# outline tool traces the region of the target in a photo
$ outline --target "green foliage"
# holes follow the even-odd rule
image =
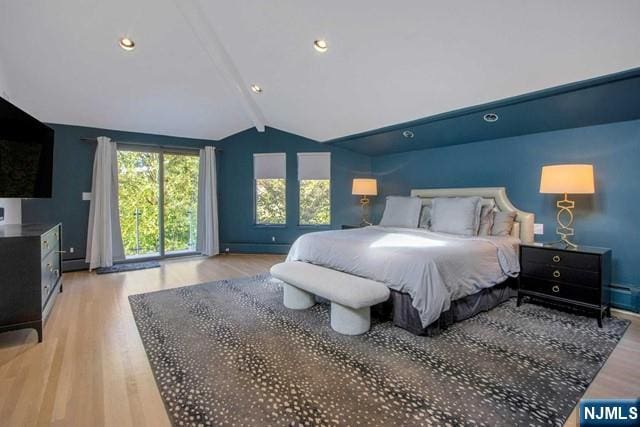
[[[130,151],[118,151],[119,185],[119,207],[123,241],[126,256],[142,254],[153,254],[159,252],[159,158],[160,154]],[[198,157],[189,155],[164,154],[165,192],[164,196],[165,206],[164,224],[165,232],[165,252],[194,249],[196,230],[197,201]],[[138,218],[138,239],[136,239],[136,214]]]
[[[256,223],[261,224],[286,224],[286,179],[256,179]]]
[[[176,154],[164,154],[165,173],[164,177],[165,181],[164,212],[165,244],[165,252],[195,250],[197,227],[197,201],[199,156]]]
[[[300,202],[299,211],[300,216],[299,223],[305,225],[326,225],[330,224],[330,180],[301,180],[299,184],[300,197],[299,198]]]
[[[299,209],[300,214],[299,223],[303,225],[325,225],[330,224],[330,180],[302,180],[299,187],[300,195],[299,200],[300,204]],[[256,224],[286,224],[286,179],[256,179]]]

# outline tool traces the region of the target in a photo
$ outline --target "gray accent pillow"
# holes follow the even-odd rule
[[[478,231],[478,235],[491,235],[494,219],[495,212],[494,211],[494,204],[493,203],[489,204],[482,205],[480,215],[480,222]]]
[[[426,229],[430,229],[431,213],[431,207],[426,205],[422,206],[420,218],[418,227],[421,228]]]
[[[431,231],[470,236],[477,235],[480,222],[480,213],[482,205],[482,199],[479,197],[457,197],[455,198],[434,198],[432,202],[431,213]]]
[[[422,204],[422,200],[417,197],[387,196],[386,203],[382,219],[379,225],[381,226],[411,228],[417,228],[419,222]]]
[[[495,212],[492,230],[491,235],[496,236],[510,236],[513,226],[517,213],[515,212]]]

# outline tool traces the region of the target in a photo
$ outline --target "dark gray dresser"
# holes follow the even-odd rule
[[[62,265],[61,252],[62,232],[61,225],[24,224],[20,225],[0,225],[0,332],[26,328],[35,328],[38,334],[38,341],[42,341],[43,325],[55,301],[57,294],[62,291]]]

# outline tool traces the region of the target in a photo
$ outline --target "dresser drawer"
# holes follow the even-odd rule
[[[579,286],[561,283],[546,281],[522,275],[520,278],[520,289],[527,291],[531,291],[553,297],[595,305],[599,305],[601,301],[601,293],[600,289],[589,287]]]
[[[522,254],[522,259],[537,263],[552,265],[563,267],[575,268],[595,272],[599,272],[600,268],[600,256],[594,254],[590,254],[577,252],[573,253],[568,251],[558,251],[551,249],[546,249],[524,246],[521,248]]]
[[[580,286],[587,286],[596,288],[600,288],[601,284],[600,274],[597,272],[572,268],[562,267],[558,265],[550,265],[524,261],[521,267],[521,274],[546,280],[563,282]]]
[[[59,251],[60,249],[59,242],[60,244],[60,228],[57,226],[52,229],[46,233],[41,236],[41,256],[43,260],[51,251]]]
[[[42,306],[44,306],[55,286],[60,275],[60,254],[55,251],[51,251],[42,262],[41,269],[41,286]]]

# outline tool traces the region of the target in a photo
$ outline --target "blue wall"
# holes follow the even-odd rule
[[[355,177],[370,176],[371,161],[369,157],[339,148],[320,144],[312,140],[271,128],[267,128],[263,134],[251,129],[234,135],[222,140],[224,150],[219,167],[221,177],[219,185],[221,198],[219,207],[221,228],[221,251],[228,247],[233,251],[276,252],[286,253],[290,244],[300,235],[306,232],[322,229],[323,227],[298,226],[297,152],[331,152],[331,226],[325,228],[339,228],[343,224],[359,223],[360,213],[357,198],[351,195],[351,180]],[[253,153],[266,153],[269,152],[285,152],[287,156],[287,226],[258,226],[254,224],[253,167]],[[271,239],[275,236],[275,244]]]
[[[76,252],[63,255],[66,262],[85,258],[87,228],[88,224],[89,202],[82,200],[82,192],[91,192],[93,161],[96,142],[82,141],[81,138],[94,138],[98,136],[107,136],[116,141],[142,144],[193,147],[201,147],[205,145],[218,145],[219,143],[211,141],[153,135],[76,126],[49,124],[55,131],[53,184],[53,194],[51,199],[40,199],[22,200],[22,223],[63,223],[64,249],[74,248]]]
[[[217,157],[220,231],[222,251],[227,247],[233,251],[270,252],[286,253],[290,244],[302,233],[319,229],[315,227],[297,226],[297,175],[296,152],[330,151],[332,155],[332,225],[324,228],[339,228],[341,224],[359,223],[359,210],[356,198],[351,195],[351,179],[356,176],[369,176],[371,166],[369,157],[335,147],[325,146],[311,140],[270,128],[263,133],[252,130],[245,131],[220,141],[212,141],[154,135],[75,126],[50,124],[55,131],[53,194],[52,199],[39,199],[23,200],[23,223],[63,223],[64,249],[74,248],[76,252],[64,254],[65,266],[84,267],[83,261],[85,257],[89,202],[82,200],[82,192],[91,192],[91,181],[95,143],[80,139],[107,136],[117,141],[160,146],[200,147],[211,145],[223,150]],[[253,168],[252,161],[254,152],[287,152],[287,227],[261,227],[253,225]],[[272,242],[272,236],[276,237],[276,243]]]
[[[519,208],[536,214],[536,222],[544,224],[545,233],[539,240],[555,240],[555,196],[538,194],[541,165],[557,163],[593,163],[596,176],[596,194],[576,196],[576,243],[613,248],[613,281],[622,284],[640,284],[640,229],[637,222],[640,217],[640,120],[550,132],[482,142],[381,156],[372,158],[372,170],[379,180],[381,196],[376,199],[375,213],[380,218],[385,194],[408,194],[411,188],[461,187],[470,186],[505,186],[512,202]]]

